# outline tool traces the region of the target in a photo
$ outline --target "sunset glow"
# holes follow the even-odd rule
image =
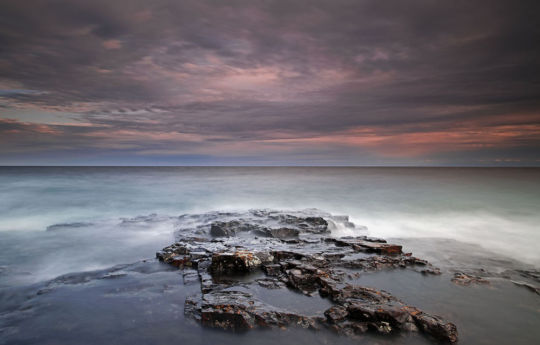
[[[367,1],[310,2],[309,7],[277,2],[239,1],[231,4],[202,1],[160,2],[81,2],[51,6],[45,2],[2,1],[0,8],[4,20],[0,22],[2,49],[0,53],[0,158],[2,165],[51,164],[119,164],[214,165],[329,165],[499,165],[507,160],[522,165],[539,165],[540,155],[540,91],[537,80],[539,55],[537,27],[521,17],[528,5],[499,1],[491,7],[465,1],[459,5],[415,1],[393,6]],[[83,10],[93,15],[76,17]],[[196,162],[188,160],[196,154]]]

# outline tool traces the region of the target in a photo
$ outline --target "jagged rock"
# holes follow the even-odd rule
[[[211,224],[210,234],[215,237],[226,237],[235,236],[239,229],[237,228],[242,224],[238,221],[233,221],[231,222],[215,222]]]
[[[300,232],[298,229],[289,228],[281,227],[283,228],[274,229],[270,229],[269,232],[273,238],[279,238],[281,239],[284,238],[299,237],[298,236]]]
[[[257,279],[256,282],[261,286],[270,289],[277,289],[285,287],[285,284],[282,282],[276,279],[268,278],[264,278],[262,279]]]
[[[372,253],[382,254],[387,255],[393,255],[402,254],[402,245],[387,244],[385,240],[375,238],[371,238],[364,236],[354,238],[350,237],[346,237],[338,239],[329,239],[334,242],[339,246],[349,246],[353,248],[357,251]]]
[[[362,269],[366,271],[373,271],[385,268],[405,268],[409,266],[414,266],[418,265],[427,267],[419,272],[423,273],[440,274],[440,271],[437,272],[438,268],[435,268],[423,260],[420,260],[411,256],[399,256],[393,255],[391,256],[372,256],[350,260],[344,259],[337,263],[337,265],[350,268]]]
[[[372,271],[386,269],[411,269],[426,274],[439,274],[439,270],[424,260],[416,258],[409,253],[403,254],[401,245],[389,244],[384,240],[365,236],[337,238],[328,237],[329,226],[337,222],[347,227],[348,216],[334,216],[314,210],[287,213],[269,210],[252,210],[247,213],[211,213],[200,216],[182,216],[191,220],[200,218],[208,220],[190,228],[179,231],[177,241],[156,254],[159,260],[188,271],[184,275],[184,284],[191,284],[198,277],[202,294],[186,298],[185,313],[205,326],[219,328],[236,332],[259,328],[298,326],[313,329],[326,328],[343,335],[353,336],[370,331],[384,334],[400,332],[424,332],[440,340],[451,342],[457,342],[457,331],[454,325],[437,316],[430,315],[408,305],[386,292],[349,283],[345,277],[358,275],[350,270]],[[262,302],[249,293],[251,283],[267,289],[282,289],[286,286],[308,296],[318,294],[334,305],[317,316],[303,315],[298,312],[278,308]],[[237,277],[255,271],[264,272],[267,278],[261,278],[256,272],[253,279]]]
[[[328,224],[326,220],[324,218],[320,217],[306,217],[303,222],[299,223],[298,225],[299,227],[304,229],[309,232],[318,233],[324,233],[328,232]]]
[[[183,276],[183,281],[184,285],[189,285],[194,284],[199,282],[199,279],[198,272],[193,270],[185,270]]]
[[[433,316],[422,312],[415,313],[413,316],[417,325],[422,331],[431,335],[437,339],[445,341],[452,343],[456,343],[458,339],[458,334],[456,326],[452,323],[448,322],[437,316]]]
[[[414,308],[409,307],[397,301],[386,303],[378,303],[354,302],[349,305],[347,309],[350,318],[361,321],[366,322],[373,327],[379,332],[386,333],[394,331],[403,330],[413,331],[415,327],[413,313],[418,311]]]
[[[540,270],[532,269],[527,270],[521,269],[519,269],[515,271],[521,275],[521,276],[525,278],[530,279],[538,283],[540,283]]]
[[[239,233],[244,232],[253,232],[259,235],[269,234],[267,235],[270,236],[269,229],[265,227],[258,224],[247,222],[249,221],[234,220],[226,222],[220,221],[213,222],[210,227],[210,235],[214,237],[231,237],[235,236]]]
[[[274,251],[272,252],[274,257],[276,261],[280,262],[285,260],[292,259],[299,260],[306,256],[305,255],[301,253],[292,251],[278,250],[279,251]]]
[[[420,274],[421,273],[425,275],[440,275],[441,273],[441,272],[439,268],[430,267],[425,269],[420,270]]]
[[[451,280],[454,283],[458,285],[467,286],[473,284],[489,284],[489,281],[480,277],[466,274],[467,273],[460,272],[456,272]]]
[[[252,271],[261,266],[262,262],[256,255],[249,251],[237,251],[233,252],[228,252],[216,253],[212,256],[212,260],[210,270],[213,274],[221,274],[244,273]]]
[[[317,318],[307,317],[269,306],[257,300],[249,293],[238,291],[219,291],[208,293],[203,295],[200,302],[190,299],[188,310],[189,315],[192,315],[195,309],[200,305],[199,314],[193,317],[199,318],[202,324],[206,326],[239,332],[255,328],[286,327],[292,325],[299,326],[305,328],[317,329],[319,320]]]
[[[284,239],[297,238],[300,232],[300,230],[293,228],[282,227],[278,228],[268,228],[262,227],[253,231],[253,233],[259,236],[266,237],[276,238],[280,239]]]
[[[199,296],[188,296],[185,301],[184,306],[184,314],[189,317],[197,321],[201,322],[201,300]]]
[[[277,264],[270,264],[266,265],[263,265],[262,268],[264,272],[265,272],[267,276],[278,276],[281,272],[281,265]]]
[[[308,273],[304,274],[301,269],[296,269],[286,270],[288,280],[287,281],[288,285],[294,288],[303,292],[303,293],[308,295],[318,290],[318,278],[316,274],[312,274]]]
[[[345,320],[349,314],[346,308],[341,306],[333,306],[325,311],[324,314],[327,318],[327,321],[332,324],[336,324],[340,322]]]
[[[372,252],[376,253],[381,254],[393,255],[402,253],[402,245],[396,245],[384,243],[371,242],[365,241],[358,241],[353,247],[358,250],[364,250],[368,252]]]
[[[166,262],[176,267],[182,268],[184,267],[188,267],[192,266],[192,261],[190,256],[175,255],[167,258]]]
[[[273,264],[274,260],[274,257],[272,253],[265,251],[258,251],[253,254],[260,260],[262,264],[266,265],[270,265]]]

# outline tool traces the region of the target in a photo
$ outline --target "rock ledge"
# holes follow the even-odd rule
[[[184,281],[193,281],[197,277],[201,288],[201,294],[188,297],[185,304],[185,314],[206,326],[237,332],[258,328],[281,328],[293,326],[317,330],[326,329],[348,336],[357,336],[367,332],[386,334],[401,332],[422,332],[440,341],[455,343],[458,338],[456,326],[440,317],[426,313],[401,301],[387,292],[352,284],[347,279],[353,269],[358,275],[363,271],[374,271],[384,269],[412,269],[424,274],[440,274],[439,270],[433,267],[426,261],[414,257],[409,253],[403,253],[400,245],[389,244],[384,240],[365,236],[332,238],[332,229],[355,227],[346,216],[336,216],[316,210],[306,210],[298,212],[287,212],[268,210],[254,210],[244,213],[225,213],[215,212],[199,215],[185,215],[180,217],[183,222],[194,226],[179,229],[176,242],[155,254],[159,260],[184,270]],[[274,306],[264,302],[249,287],[254,286],[281,291],[287,288],[309,296],[317,294],[331,302],[332,306],[318,315],[305,315],[299,312]],[[259,279],[248,280],[235,278],[259,274]]]

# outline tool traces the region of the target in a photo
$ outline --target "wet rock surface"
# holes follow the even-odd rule
[[[438,316],[428,314],[404,302],[384,291],[352,284],[346,280],[348,275],[387,269],[409,269],[425,274],[440,274],[439,270],[426,261],[402,252],[401,245],[389,244],[384,240],[365,236],[333,238],[331,229],[355,227],[346,216],[336,216],[317,210],[290,212],[267,210],[253,210],[244,213],[218,212],[182,216],[182,224],[191,224],[178,230],[176,242],[155,254],[159,260],[184,270],[184,281],[194,283],[197,277],[202,293],[186,298],[185,314],[205,326],[237,332],[258,328],[282,328],[294,326],[309,329],[328,329],[345,336],[357,336],[367,332],[390,334],[402,332],[421,332],[440,341],[457,343],[457,330],[454,324]],[[319,313],[303,313],[293,308],[278,307],[262,301],[254,287],[276,291],[292,291],[307,296],[320,296],[329,300],[332,306]]]
[[[82,228],[87,227],[93,225],[92,223],[84,222],[75,222],[73,223],[62,223],[51,225],[46,228],[46,231],[54,231],[71,229],[76,228]]]
[[[511,282],[518,286],[524,287],[525,288],[532,292],[536,293],[536,294],[540,295],[540,287],[538,287],[530,283],[519,281],[512,280]]]
[[[473,284],[489,284],[489,280],[483,278],[479,276],[472,275],[461,272],[456,272],[451,280],[454,283],[458,285],[467,286]]]

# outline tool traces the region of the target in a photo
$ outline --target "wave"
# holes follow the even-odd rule
[[[426,213],[395,213],[389,212],[384,214],[358,215],[351,218],[356,222],[368,225],[370,235],[378,237],[389,238],[445,238],[478,245],[485,249],[540,267],[540,251],[538,251],[538,243],[540,243],[540,233],[539,229],[540,219],[536,216],[526,216],[522,215],[510,216],[483,211],[463,212],[445,212],[431,213],[427,210]]]

